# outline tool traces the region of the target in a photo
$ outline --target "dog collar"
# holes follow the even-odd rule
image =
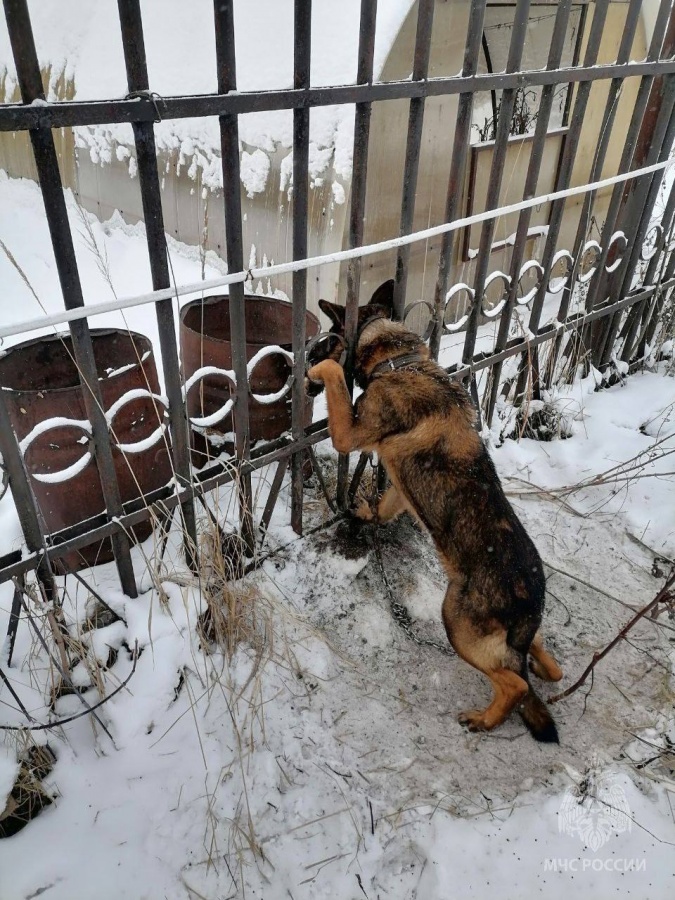
[[[403,368],[418,364],[424,361],[418,352],[417,351],[384,360],[376,365],[371,372],[369,376],[369,380]]]

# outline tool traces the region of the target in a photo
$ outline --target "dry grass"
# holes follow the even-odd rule
[[[545,442],[572,437],[572,431],[568,417],[563,414],[554,402],[537,401],[531,400],[528,405],[520,407],[517,413],[514,432],[508,436],[516,438],[529,438]]]
[[[211,526],[203,529],[200,536],[201,590],[206,607],[199,617],[198,629],[204,648],[214,645],[226,652],[230,658],[241,644],[247,644],[259,652],[265,645],[270,632],[269,610],[259,589],[254,582],[243,578],[246,555],[246,546],[238,534],[224,534],[217,524],[209,521]]]

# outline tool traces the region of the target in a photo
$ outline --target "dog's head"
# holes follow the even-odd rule
[[[345,329],[346,307],[321,299],[319,303],[320,310],[331,320],[331,327],[328,336],[323,336],[309,351],[307,360],[308,368],[326,359],[341,360],[345,347],[344,343]],[[358,308],[356,344],[364,328],[373,320],[379,318],[391,318],[393,314],[394,282],[393,278],[378,287],[367,304]],[[315,396],[323,390],[323,385],[312,382],[306,382],[306,390],[311,396]],[[335,335],[336,339],[331,339],[330,335]]]

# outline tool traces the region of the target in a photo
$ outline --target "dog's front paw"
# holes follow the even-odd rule
[[[480,710],[467,710],[460,713],[458,717],[459,724],[467,727],[469,731],[474,732],[484,731],[489,729],[484,720],[484,711]]]
[[[304,388],[306,396],[314,398],[318,396],[324,389],[324,385],[322,381],[312,381],[307,375],[304,380]]]
[[[312,382],[324,383],[329,377],[342,374],[342,368],[335,360],[327,359],[311,367],[307,373],[307,378]]]

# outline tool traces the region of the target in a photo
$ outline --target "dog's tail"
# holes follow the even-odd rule
[[[536,693],[530,685],[528,694],[526,695],[519,708],[519,712],[527,728],[536,740],[545,743],[559,743],[558,731],[546,705]]]

